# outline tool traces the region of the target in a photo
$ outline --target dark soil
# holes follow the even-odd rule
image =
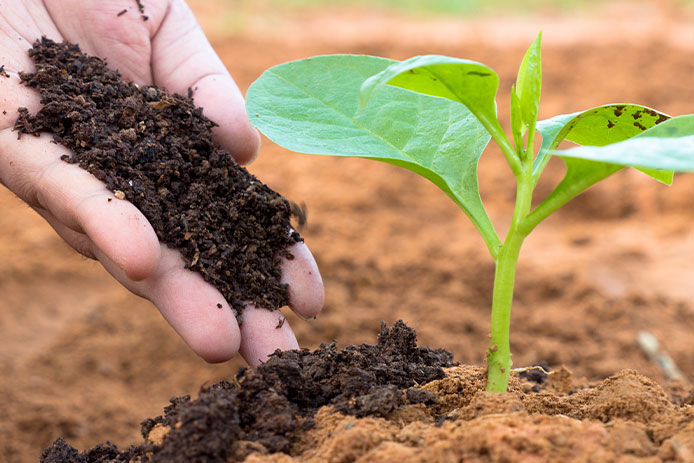
[[[231,155],[213,142],[210,130],[217,124],[205,117],[189,98],[152,86],[141,87],[125,81],[101,59],[83,54],[77,45],[66,43],[59,44],[44,38],[35,43],[29,53],[36,65],[36,72],[21,75],[22,82],[40,90],[43,107],[33,116],[23,107],[14,128],[20,132],[36,135],[45,131],[52,133],[55,141],[71,149],[74,154],[64,157],[65,161],[78,164],[108,185],[118,199],[126,199],[134,204],[151,223],[160,241],[181,252],[188,268],[197,272],[219,289],[238,317],[242,308],[249,302],[268,309],[276,309],[288,303],[287,286],[280,283],[280,258],[292,256],[286,248],[302,239],[290,229],[290,206],[287,201],[237,164]]]
[[[147,21],[149,19],[147,15],[144,14],[145,12],[144,6],[141,0],[136,0],[137,6],[141,16],[141,18],[143,21]]]
[[[385,417],[405,403],[433,403],[437,400],[432,392],[412,388],[446,377],[442,368],[452,366],[452,353],[417,346],[415,332],[399,320],[390,330],[382,323],[377,345],[349,346],[338,350],[334,343],[322,346],[314,352],[299,350],[284,352],[277,351],[266,363],[254,369],[242,368],[233,380],[220,382],[201,391],[198,399],[191,401],[189,395],[172,399],[163,416],[142,422],[142,435],[150,440],[143,444],[121,451],[111,444],[98,446],[81,454],[60,438],[45,451],[41,460],[45,463],[126,462],[164,462],[207,463],[243,460],[250,453],[288,453],[301,434],[315,425],[313,418],[319,408],[328,405],[338,412],[358,417],[370,416]],[[163,433],[165,437],[153,437]]]

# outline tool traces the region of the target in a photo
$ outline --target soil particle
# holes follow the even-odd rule
[[[398,321],[391,329],[382,326],[377,345],[350,346],[338,350],[334,344],[324,345],[314,352],[303,351],[275,352],[266,363],[254,369],[242,368],[232,381],[224,381],[202,390],[196,401],[187,396],[173,399],[163,415],[142,423],[142,433],[147,439],[144,444],[115,454],[112,446],[98,448],[79,454],[60,440],[45,452],[41,461],[45,463],[81,463],[87,461],[127,462],[136,455],[143,462],[190,463],[240,461],[250,452],[271,453],[290,452],[292,445],[303,432],[315,426],[315,414],[321,407],[328,406],[336,413],[353,416],[352,421],[360,417],[385,417],[401,405],[407,388],[445,378],[443,367],[451,366],[452,357],[449,352],[416,346],[416,332]],[[99,460],[102,450],[109,453],[108,459]],[[432,397],[430,393],[424,393],[425,401]],[[362,428],[357,428],[354,433],[363,433]]]
[[[242,309],[249,301],[258,307],[276,309],[288,303],[287,286],[281,283],[280,257],[292,258],[286,248],[302,239],[290,229],[290,206],[288,202],[237,164],[230,154],[213,143],[210,131],[216,124],[205,117],[190,99],[153,86],[140,87],[124,81],[118,73],[108,68],[103,60],[83,54],[77,45],[66,43],[59,44],[44,38],[35,43],[29,53],[36,66],[36,73],[21,73],[21,79],[27,86],[40,89],[42,108],[34,116],[21,107],[15,127],[18,132],[36,135],[44,131],[52,133],[55,141],[71,149],[73,154],[62,159],[77,164],[105,183],[118,199],[127,199],[140,209],[152,225],[160,241],[180,251],[188,268],[200,273],[204,279],[217,287],[238,318]]]
[[[408,402],[412,404],[433,404],[437,403],[437,399],[436,395],[428,391],[422,389],[414,388],[409,388],[406,392],[406,397]]]
[[[127,13],[128,10],[126,9],[121,10],[118,14],[117,12],[117,17],[119,17]]]
[[[135,0],[142,19],[143,21],[147,21],[149,18],[148,16],[144,14],[145,9],[142,0]]]
[[[3,77],[9,78],[10,76],[5,69],[5,65],[0,65],[0,76],[5,76]]]

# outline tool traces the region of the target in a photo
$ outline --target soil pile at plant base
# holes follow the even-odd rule
[[[21,132],[36,135],[44,131],[52,133],[55,141],[71,149],[74,153],[64,161],[78,164],[108,185],[118,199],[127,199],[139,208],[152,225],[160,241],[181,252],[188,268],[200,273],[204,279],[218,288],[238,316],[245,304],[250,302],[259,307],[275,309],[288,303],[286,286],[280,283],[280,257],[292,258],[287,248],[301,239],[295,232],[290,232],[290,207],[287,201],[237,164],[231,155],[212,142],[211,130],[216,124],[203,116],[201,108],[196,108],[189,96],[173,95],[160,88],[125,82],[117,72],[108,68],[103,60],[83,54],[77,45],[66,43],[59,44],[45,38],[35,43],[29,53],[36,65],[36,72],[20,76],[28,86],[40,89],[42,107],[35,116],[22,107],[15,128]]]
[[[60,438],[43,453],[41,463],[141,462],[252,462],[379,463],[471,461],[496,463],[509,462],[689,462],[694,450],[694,392],[689,387],[671,388],[668,394],[654,382],[629,369],[592,386],[562,368],[545,375],[513,375],[508,395],[486,393],[484,369],[470,366],[451,366],[451,353],[416,346],[415,332],[398,321],[390,331],[383,324],[377,345],[349,346],[341,350],[326,344],[311,354],[307,351],[276,352],[267,363],[254,370],[242,368],[233,381],[224,381],[201,391],[199,398],[192,401],[188,396],[172,399],[163,416],[143,422],[144,443],[122,451],[108,443],[80,453]]]
[[[270,453],[289,452],[302,434],[315,425],[314,415],[322,406],[329,406],[335,411],[357,417],[371,416],[386,417],[407,401],[418,403],[433,402],[434,393],[411,387],[445,378],[443,368],[452,366],[452,354],[443,350],[434,350],[416,345],[416,333],[401,322],[397,322],[390,330],[383,323],[377,345],[349,346],[339,351],[334,344],[324,345],[313,353],[306,351],[277,352],[264,364],[254,369],[242,368],[233,381],[223,381],[201,391],[199,398],[193,401],[188,396],[172,399],[163,416],[143,422],[142,433],[149,440],[142,445],[121,451],[108,443],[81,454],[60,439],[45,451],[41,461],[45,463],[124,462],[224,462],[241,460],[253,452]]]

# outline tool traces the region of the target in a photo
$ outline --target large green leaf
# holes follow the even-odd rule
[[[568,160],[580,159],[586,161],[597,161],[624,166],[685,172],[694,170],[694,115],[686,115],[672,118],[633,137],[620,142],[604,146],[581,146],[566,150],[556,150],[551,153]]]
[[[362,104],[366,104],[378,89],[386,85],[398,87],[422,94],[443,98],[462,103],[473,113],[506,153],[514,151],[513,150],[496,116],[496,97],[499,81],[497,74],[490,68],[483,64],[473,61],[438,55],[426,55],[411,58],[401,62],[397,62],[365,81],[361,87],[360,96]],[[509,159],[515,169],[517,160]]]
[[[362,108],[359,101],[359,88],[365,80],[389,67],[395,61],[369,56],[329,55],[287,63],[268,69],[249,89],[247,95],[247,110],[251,121],[259,130],[278,145],[301,153],[360,157],[379,160],[407,168],[429,179],[453,199],[466,213],[481,232],[489,248],[494,253],[499,240],[480,200],[477,176],[478,161],[490,138],[475,117],[464,106],[439,98],[434,98],[389,86],[373,90],[368,105]]]

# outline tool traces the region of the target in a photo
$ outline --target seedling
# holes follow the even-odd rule
[[[511,138],[506,135],[496,115],[496,99],[499,78],[492,69],[478,62],[437,55],[418,56],[401,62],[370,56],[338,55],[320,56],[283,64],[267,70],[250,88],[247,95],[247,111],[253,124],[272,141],[284,147],[301,153],[359,157],[378,160],[410,169],[433,182],[462,209],[478,229],[496,265],[491,316],[491,338],[488,353],[487,390],[505,393],[511,368],[509,337],[510,317],[517,262],[522,242],[539,223],[586,189],[629,165],[663,183],[671,185],[674,171],[694,171],[694,115],[671,117],[654,109],[634,104],[610,104],[537,122],[541,83],[541,33],[524,55],[511,96]],[[505,157],[517,184],[516,204],[509,229],[502,242],[481,202],[478,186],[477,164],[490,139],[494,140]],[[534,209],[531,202],[537,182],[551,156],[559,156],[566,164],[565,177]],[[559,150],[558,145],[565,140],[580,146]],[[541,137],[539,149],[535,150],[537,132]]]

